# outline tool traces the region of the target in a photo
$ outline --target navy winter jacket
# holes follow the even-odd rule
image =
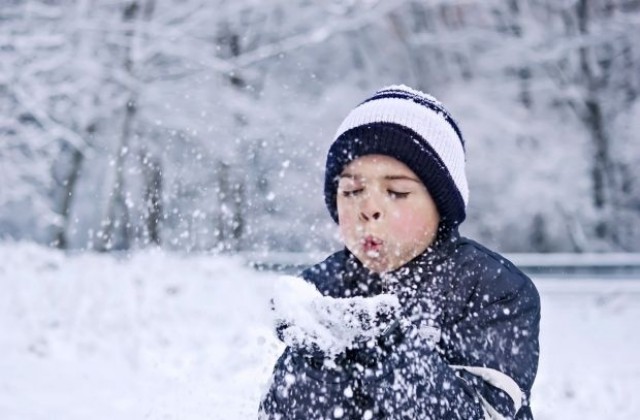
[[[404,321],[374,342],[362,343],[329,360],[319,353],[299,348],[287,347],[275,366],[270,387],[260,405],[261,418],[274,419],[465,419],[532,419],[529,397],[538,366],[540,306],[539,295],[531,280],[506,259],[471,240],[454,235],[440,240],[420,256],[393,272],[380,275],[370,272],[347,250],[337,252],[324,261],[303,271],[302,277],[316,286],[323,295],[339,298],[392,293],[399,297]]]

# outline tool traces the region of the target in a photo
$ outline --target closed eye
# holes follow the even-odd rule
[[[342,195],[345,197],[354,197],[360,194],[363,190],[363,188],[359,188],[361,189],[349,190],[344,190],[342,191]]]
[[[409,196],[410,192],[402,192],[390,190],[388,190],[388,192],[389,196],[393,199],[400,199],[408,197],[408,194]]]

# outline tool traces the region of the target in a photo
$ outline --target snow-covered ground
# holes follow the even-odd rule
[[[239,259],[204,256],[182,256],[160,252],[143,252],[126,259],[90,254],[71,256],[28,244],[0,244],[0,420],[202,419],[254,419],[258,402],[273,364],[282,348],[271,332],[267,299],[274,275],[248,270]],[[634,397],[640,385],[640,360],[637,356],[640,345],[640,279],[614,280],[573,280],[535,279],[542,296],[543,311],[541,364],[534,392],[534,410],[537,419],[640,419],[640,399]]]

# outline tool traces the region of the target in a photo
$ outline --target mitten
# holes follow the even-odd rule
[[[271,301],[277,332],[282,341],[291,346],[316,351],[321,351],[329,356],[337,354],[381,335],[388,330],[396,318],[399,308],[397,297],[390,295],[380,295],[372,297],[335,298],[323,295],[311,284],[300,278],[287,276],[277,279]]]

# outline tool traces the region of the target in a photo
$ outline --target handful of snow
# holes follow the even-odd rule
[[[329,356],[336,355],[358,343],[366,342],[384,333],[398,316],[399,304],[397,296],[384,294],[373,297],[334,298],[322,295],[313,285],[300,278],[289,276],[276,278],[272,302],[276,325],[279,330],[281,339],[289,346],[306,348],[310,350],[319,350]]]

